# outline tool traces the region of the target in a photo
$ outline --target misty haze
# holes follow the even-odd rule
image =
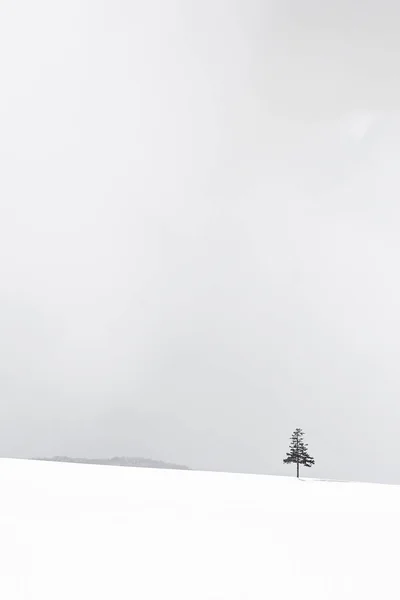
[[[398,267],[400,256],[399,156],[400,152],[398,3],[359,2],[191,0],[70,0],[2,1],[0,7],[1,122],[0,235],[0,455],[4,457],[92,459],[122,457],[160,461],[199,470],[294,475],[282,462],[292,430],[303,427],[317,462],[309,475],[316,478],[399,483],[400,339]]]

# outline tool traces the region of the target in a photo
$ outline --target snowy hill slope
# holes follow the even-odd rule
[[[335,483],[257,476],[146,469],[133,469],[13,460],[0,460],[0,598],[7,600],[170,600],[277,600],[293,598],[311,600],[400,599],[400,582],[398,576],[398,541],[400,537],[400,488],[380,485]]]
[[[86,464],[110,466],[141,467],[148,468],[171,469],[189,470],[187,466],[145,458],[137,457],[124,457],[102,458],[75,458],[64,456],[56,456],[51,458],[37,458],[36,460],[55,462],[63,462],[79,464]]]

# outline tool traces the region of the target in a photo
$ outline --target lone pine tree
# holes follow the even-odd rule
[[[291,437],[291,441],[289,451],[287,454],[287,458],[282,461],[286,464],[294,463],[297,467],[297,479],[300,475],[300,464],[306,467],[310,467],[315,464],[315,460],[309,455],[308,450],[308,445],[303,442],[304,432],[298,427],[294,432]]]

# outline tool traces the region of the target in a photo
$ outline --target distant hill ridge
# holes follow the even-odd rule
[[[92,459],[88,458],[74,458],[66,456],[57,456],[50,458],[38,458],[34,460],[57,462],[74,463],[97,465],[116,466],[150,468],[166,469],[189,470],[189,467],[172,463],[139,457],[124,457],[102,458],[96,458]]]

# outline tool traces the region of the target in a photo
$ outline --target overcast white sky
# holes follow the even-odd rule
[[[317,466],[307,474],[319,477],[400,482],[400,206],[399,202],[400,126],[400,5],[383,1],[207,0],[35,0],[3,0],[0,5],[0,455],[31,456],[60,454],[97,456],[132,455],[175,461],[199,468],[291,474],[282,462],[293,428],[304,428]]]

